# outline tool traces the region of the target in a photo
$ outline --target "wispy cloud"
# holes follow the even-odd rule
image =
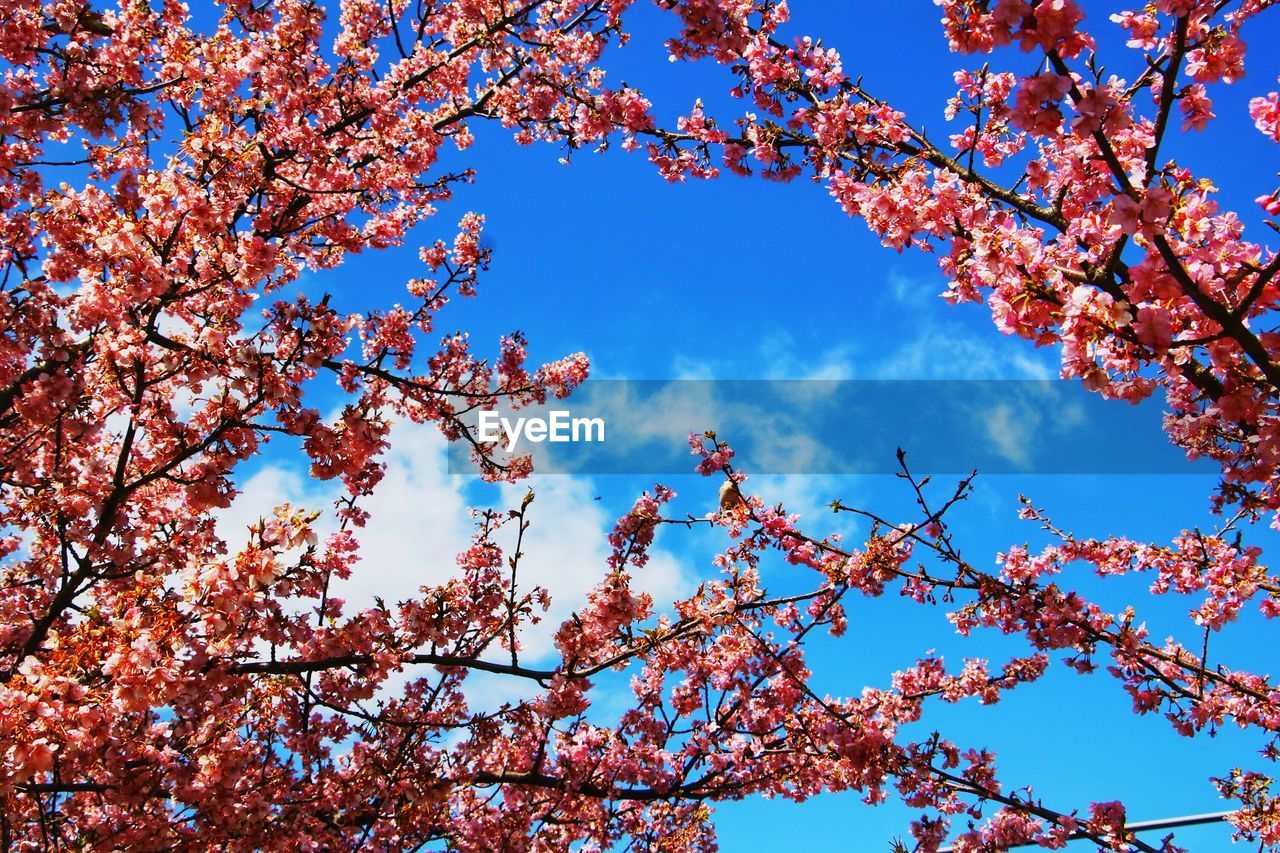
[[[1030,350],[1026,342],[1007,338],[992,328],[985,335],[968,329],[958,322],[929,322],[917,328],[914,335],[880,355],[872,354],[858,374],[859,378],[976,380],[981,379],[1051,379],[1057,375],[1056,366],[1051,357],[1043,351]]]
[[[1057,360],[1052,350],[1032,348],[1026,341],[1003,335],[990,322],[973,323],[959,312],[972,311],[972,306],[956,308],[944,306],[938,296],[943,287],[936,277],[917,277],[895,270],[889,273],[883,289],[884,299],[894,308],[886,314],[898,318],[894,324],[876,328],[874,338],[868,336],[865,324],[845,339],[801,340],[791,331],[772,332],[754,339],[745,338],[719,351],[716,356],[695,358],[678,353],[671,358],[670,375],[676,379],[787,379],[806,380],[871,379],[1049,379],[1057,376]]]
[[[348,602],[348,613],[372,604],[376,595],[390,604],[417,595],[421,587],[445,583],[457,574],[456,555],[468,546],[474,527],[468,509],[468,486],[475,479],[447,473],[446,440],[432,427],[399,422],[391,432],[386,475],[373,494],[360,502],[369,513],[368,525],[358,531],[361,560],[349,579],[335,582],[332,593]],[[614,520],[595,499],[596,487],[589,477],[535,476],[519,484],[503,486],[497,493],[497,507],[518,506],[529,487],[537,495],[527,514],[531,524],[523,542],[518,581],[519,588],[527,591],[538,585],[550,591],[553,605],[541,624],[528,628],[520,637],[528,660],[543,658],[552,652],[552,636],[562,620],[582,604],[588,591],[605,576],[609,548],[606,535]],[[219,518],[219,531],[234,546],[245,541],[246,530],[282,502],[314,509],[328,508],[338,494],[332,484],[313,481],[292,468],[276,465],[262,469],[244,483],[239,496]],[[637,574],[635,588],[652,594],[659,604],[668,603],[690,586],[675,558],[659,548],[652,551],[649,564]],[[500,542],[512,554],[515,532],[512,528]]]
[[[889,271],[886,282],[886,292],[893,301],[903,306],[923,306],[937,299],[941,291],[940,287],[935,276],[927,278],[909,275],[897,269]]]

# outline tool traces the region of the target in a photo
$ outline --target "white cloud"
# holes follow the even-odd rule
[[[319,509],[332,502],[332,493],[321,484],[305,480],[294,471],[277,466],[268,466],[260,470],[239,486],[239,492],[230,507],[217,514],[217,534],[234,550],[248,541],[250,531],[262,517],[270,517],[274,507],[287,502],[299,507]]]
[[[1015,466],[1027,468],[1031,461],[1029,451],[1031,441],[1040,421],[1038,413],[1017,412],[1010,404],[997,404],[982,414],[982,422],[984,431],[991,440],[996,451]]]
[[[1049,436],[1068,435],[1085,420],[1085,412],[1080,402],[1066,399],[1065,383],[1018,383],[1009,389],[1010,400],[991,405],[989,397],[975,399],[971,408],[972,415],[990,440],[993,450],[1017,468],[1028,470],[1034,467],[1036,450],[1047,447]],[[1072,392],[1079,392],[1079,388],[1072,388]]]
[[[857,348],[853,343],[838,344],[824,349],[818,354],[801,354],[794,336],[786,331],[777,331],[764,336],[754,343],[748,340],[721,358],[709,359],[696,359],[683,354],[674,354],[671,364],[671,378],[678,380],[719,380],[742,379],[787,380],[837,380],[853,378],[853,369]]]
[[[896,303],[908,306],[923,306],[937,298],[940,292],[936,283],[911,276],[894,269],[889,272],[886,283],[889,294]]]
[[[853,342],[837,343],[827,347],[815,354],[800,355],[795,339],[787,331],[766,336],[760,343],[758,350],[759,363],[766,365],[766,374],[762,378],[774,380],[840,380],[852,378],[857,348]]]
[[[880,357],[868,359],[864,369],[858,371],[859,378],[915,380],[921,379],[976,380],[1011,379],[1039,380],[1056,378],[1057,372],[1053,361],[1021,339],[1012,339],[991,328],[984,335],[973,332],[959,323],[930,321],[920,325],[914,335]]]
[[[671,370],[672,378],[678,380],[708,380],[716,378],[714,366],[708,361],[694,358],[681,354],[677,354],[673,357]]]
[[[333,592],[357,607],[372,601],[375,594],[391,604],[417,595],[421,586],[442,584],[457,574],[456,555],[467,547],[473,528],[463,491],[465,478],[447,473],[446,441],[433,426],[401,422],[392,428],[389,451],[385,454],[386,474],[371,496],[361,500],[360,505],[370,514],[367,525],[355,533],[360,543],[361,560],[349,579],[337,583]]]
[[[864,532],[868,525],[857,517],[846,513],[834,514],[830,507],[831,502],[837,499],[847,505],[857,505],[868,501],[874,493],[873,482],[864,477],[852,475],[833,476],[784,474],[751,476],[745,487],[748,494],[758,494],[770,506],[781,502],[786,512],[801,515],[800,527],[807,533],[818,537],[832,533],[839,533],[848,537],[860,531]]]
[[[361,558],[349,579],[335,582],[331,594],[346,600],[348,614],[373,603],[375,595],[391,604],[417,595],[421,586],[440,584],[457,575],[456,555],[468,546],[474,527],[465,491],[470,478],[447,473],[446,441],[434,427],[401,422],[392,427],[385,476],[372,495],[360,502],[369,514],[368,524],[357,532]],[[537,476],[500,488],[496,509],[518,507],[528,487],[537,495],[527,514],[529,520],[517,582],[523,592],[540,585],[550,591],[553,605],[541,624],[527,629],[521,636],[525,660],[531,663],[553,652],[551,638],[561,621],[582,604],[588,591],[604,576],[609,548],[606,537],[613,521],[595,499],[595,488],[587,477]],[[338,493],[336,485],[312,480],[295,471],[274,464],[249,477],[231,507],[219,515],[219,532],[233,548],[246,541],[247,529],[282,502],[314,510],[330,508]],[[675,558],[656,548],[648,565],[636,575],[635,587],[653,595],[657,608],[664,608],[689,587]],[[508,525],[499,540],[508,554],[515,550],[515,526]],[[333,530],[332,513],[326,513],[327,530]]]
[[[917,298],[916,293],[928,293],[926,282],[917,282],[891,272],[888,286],[896,301],[909,310],[895,312],[902,328],[882,327],[872,343],[858,337],[815,344],[802,343],[785,330],[747,341],[715,358],[694,359],[678,354],[671,361],[671,373],[675,379],[864,380],[874,379],[929,380],[1054,379],[1058,374],[1057,355],[1050,350],[1033,348],[1026,340],[1004,335],[988,323],[975,329],[951,314],[960,308],[929,312],[926,303],[934,298]]]
[[[857,336],[819,346],[800,341],[788,331],[769,334],[722,353],[720,358],[695,360],[679,354],[672,359],[672,373],[678,379],[722,379],[735,378],[833,380],[1048,380],[1057,377],[1056,352],[1034,348],[1026,341],[1005,336],[987,322],[976,328],[965,321],[937,299],[942,284],[935,278],[918,278],[893,270],[885,281],[884,296],[902,309],[895,313],[901,328],[881,328],[873,342]],[[1053,423],[1046,423],[1040,410],[1049,411],[1042,401],[1018,400],[1016,404],[976,410],[974,415],[992,441],[992,448],[1018,467],[1027,467],[1040,429],[1064,430],[1081,417],[1080,407],[1059,402],[1053,409]],[[781,498],[788,508],[822,524],[831,516],[826,504],[851,485],[865,489],[865,480],[817,476],[754,477],[750,488],[772,502]],[[824,450],[816,437],[803,434],[781,418],[772,444],[757,449],[774,470],[784,471],[820,458]],[[813,407],[830,389],[819,382],[797,385],[787,392],[795,395],[798,408]],[[769,413],[734,410],[730,401],[719,400],[720,411],[753,418],[755,423],[771,423]],[[831,520],[836,528],[845,527],[843,517]]]
[[[528,629],[522,637],[526,655],[536,659],[552,651],[551,636],[562,621],[585,601],[586,593],[603,578],[610,549],[605,538],[614,521],[594,499],[594,489],[590,479],[563,475],[535,475],[527,480],[502,487],[501,505],[517,506],[528,488],[534,489],[535,499],[527,513],[530,525],[523,544],[518,579],[519,588],[527,590],[537,586],[548,588],[552,597],[552,606],[542,625]],[[688,592],[690,586],[675,558],[659,549],[651,549],[649,562],[643,569],[633,572],[633,590],[652,594],[657,611],[665,610],[679,596]]]

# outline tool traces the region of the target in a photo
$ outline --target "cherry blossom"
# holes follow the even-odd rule
[[[1106,850],[1169,850],[1125,833],[1126,809],[1115,801],[1050,804],[1001,777],[994,754],[915,727],[938,702],[994,703],[1056,667],[1106,674],[1142,713],[1193,737],[1233,724],[1260,735],[1264,762],[1280,754],[1280,695],[1269,677],[1208,658],[1206,643],[1250,610],[1280,616],[1280,590],[1248,533],[1280,516],[1280,337],[1272,329],[1280,260],[1214,199],[1214,185],[1171,159],[1164,143],[1177,132],[1214,133],[1216,87],[1245,83],[1246,25],[1270,3],[1163,0],[1112,17],[1142,69],[1132,81],[1106,75],[1082,6],[1072,0],[940,0],[943,36],[961,55],[945,148],[858,82],[851,61],[818,37],[788,32],[789,9],[776,0],[669,0],[679,31],[665,44],[669,58],[725,65],[740,115],[718,115],[692,93],[669,128],[648,94],[606,78],[607,46],[624,41],[629,0],[342,2],[332,15],[311,2],[219,3],[206,27],[180,2],[105,6],[19,0],[0,9],[0,133],[1,335],[0,340],[0,784],[6,841],[23,850],[53,846],[224,849],[712,849],[716,800],[853,791],[871,806],[895,796],[918,814],[910,829],[918,849],[986,850],[1083,838]],[[1073,536],[1028,502],[1022,515],[1054,544],[1009,547],[992,562],[963,558],[947,512],[970,494],[970,478],[942,497],[901,463],[919,516],[906,522],[835,502],[872,526],[854,547],[754,492],[728,444],[713,434],[691,436],[692,467],[738,494],[710,516],[685,512],[671,489],[654,485],[605,534],[611,551],[583,605],[553,629],[554,652],[533,660],[522,639],[551,606],[547,590],[521,584],[522,541],[541,509],[532,490],[517,507],[475,510],[474,535],[449,577],[402,601],[349,605],[334,584],[360,571],[366,498],[378,488],[394,421],[432,424],[467,448],[484,478],[514,482],[530,472],[530,459],[503,460],[468,427],[475,409],[567,397],[589,374],[582,353],[531,365],[527,338],[513,329],[487,357],[447,320],[454,299],[480,297],[489,254],[479,211],[444,229],[431,217],[471,179],[466,154],[482,121],[525,142],[601,150],[619,140],[673,181],[733,174],[785,181],[808,174],[893,249],[935,252],[951,302],[985,302],[999,330],[1060,351],[1063,376],[1117,401],[1164,395],[1170,441],[1220,466],[1217,530],[1186,529],[1167,544]],[[888,595],[936,609],[948,630],[1019,635],[1030,653],[1001,660],[922,657],[835,696],[815,691],[806,642],[849,631],[848,601]],[[246,467],[271,446],[342,490],[334,507],[261,507],[259,522],[228,536],[216,526]],[[399,304],[375,304],[359,291],[292,295],[299,280],[432,229]],[[676,602],[655,602],[637,583],[659,538],[699,526],[721,539],[697,589]],[[1137,606],[1109,610],[1080,591],[1079,576],[1146,576],[1151,594],[1190,596],[1188,640],[1150,638]],[[1240,806],[1231,821],[1240,836],[1280,845],[1280,811],[1264,768],[1224,768],[1217,787]],[[479,672],[523,686],[495,708],[480,706],[465,689]],[[1277,140],[1277,94],[1260,92],[1248,110],[1259,132]],[[791,572],[787,593],[768,590],[771,563]],[[1261,189],[1264,212],[1280,210],[1275,189]]]

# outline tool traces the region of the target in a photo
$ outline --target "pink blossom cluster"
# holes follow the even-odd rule
[[[1261,734],[1268,759],[1279,754],[1280,696],[1268,676],[1209,660],[1204,643],[1256,605],[1268,618],[1280,614],[1280,588],[1245,537],[1253,523],[1280,516],[1280,335],[1273,331],[1280,260],[1214,199],[1214,184],[1170,159],[1164,143],[1177,129],[1213,132],[1213,87],[1244,80],[1244,26],[1271,6],[1262,0],[1162,0],[1112,17],[1137,55],[1135,80],[1109,76],[1075,0],[939,0],[943,29],[954,50],[989,55],[982,69],[957,72],[945,151],[902,112],[864,89],[839,53],[816,38],[788,36],[782,0],[669,0],[678,25],[668,56],[726,65],[742,115],[717,116],[700,101],[666,128],[644,92],[605,81],[605,48],[622,41],[629,0],[343,1],[333,22],[305,0],[218,5],[216,26],[197,27],[186,5],[15,0],[0,7],[0,240],[5,286],[0,293],[0,800],[15,848],[400,849],[712,849],[715,800],[855,791],[870,805],[894,795],[920,814],[911,827],[918,849],[990,850],[1030,842],[1057,849],[1075,835],[1110,849],[1157,849],[1125,834],[1126,810],[1113,801],[1053,808],[999,778],[993,754],[936,735],[911,739],[935,702],[994,702],[1060,664],[1083,673],[1105,666],[1141,714],[1158,713],[1189,737],[1232,723]],[[350,606],[334,585],[361,570],[364,501],[380,484],[393,422],[429,423],[468,447],[485,478],[514,481],[530,472],[529,459],[502,460],[468,428],[467,412],[503,401],[517,407],[569,395],[588,375],[582,353],[534,366],[525,336],[513,331],[484,359],[464,332],[441,333],[440,316],[455,296],[473,296],[489,258],[479,214],[464,215],[455,236],[425,245],[403,304],[377,305],[346,285],[320,297],[285,295],[299,279],[338,267],[350,254],[398,246],[472,177],[466,154],[482,119],[508,129],[520,143],[643,149],[668,180],[752,174],[784,182],[808,173],[891,247],[935,252],[952,301],[985,302],[999,330],[1060,351],[1063,376],[1120,401],[1165,394],[1169,439],[1220,466],[1220,530],[1185,530],[1168,545],[1071,536],[1028,507],[1055,544],[1007,549],[989,569],[962,558],[946,512],[967,495],[968,480],[940,507],[904,466],[921,518],[901,524],[837,503],[873,525],[860,547],[805,532],[799,517],[753,493],[728,444],[709,434],[690,439],[698,472],[726,480],[731,498],[710,516],[670,514],[675,493],[656,486],[615,523],[598,583],[553,632],[550,658],[531,662],[525,637],[551,607],[548,591],[520,583],[524,536],[539,505],[480,512],[452,576],[400,601]],[[987,629],[1025,638],[1031,654],[951,666],[931,654],[842,697],[817,692],[805,650],[810,636],[848,633],[852,601],[890,594],[943,610],[961,634]],[[330,514],[280,505],[241,531],[220,530],[216,513],[237,498],[247,464],[274,441],[341,488]],[[659,606],[639,585],[659,532],[703,525],[726,537],[706,579],[680,600]],[[1193,641],[1152,641],[1136,607],[1105,609],[1088,595],[1077,567],[1096,580],[1146,571],[1152,594],[1192,596]],[[1280,814],[1269,774],[1232,767],[1218,781],[1240,836],[1280,845]],[[465,688],[476,672],[524,685],[491,708]],[[1277,140],[1277,94],[1251,100],[1256,129]],[[312,391],[323,382],[340,401],[322,409]],[[1269,216],[1280,210],[1275,191],[1258,197]],[[768,590],[776,571],[787,572],[786,593]]]

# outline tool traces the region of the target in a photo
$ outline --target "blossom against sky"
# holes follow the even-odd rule
[[[844,216],[822,186],[733,179],[668,185],[639,154],[575,152],[566,165],[549,145],[517,146],[501,128],[480,128],[467,160],[479,164],[475,182],[418,231],[433,238],[469,209],[486,216],[485,239],[496,253],[475,300],[452,306],[446,319],[486,343],[517,327],[527,334],[535,362],[584,350],[598,378],[1040,378],[1057,374],[1057,354],[999,334],[982,306],[948,307],[937,295],[945,285],[932,257],[887,251],[863,225]],[[1214,739],[1183,740],[1157,720],[1132,717],[1128,698],[1102,678],[1055,672],[987,709],[970,704],[937,709],[931,721],[959,740],[996,749],[1007,784],[1032,784],[1046,799],[1084,807],[1089,799],[1124,798],[1134,819],[1217,810],[1221,802],[1206,778],[1253,757],[1254,741],[1229,730]],[[1018,494],[1027,493],[1064,528],[1083,534],[1115,533],[1161,542],[1206,513],[1212,477],[1005,477],[980,480],[977,494],[955,523],[970,557],[979,563],[1021,540],[1043,541],[1032,525],[1016,520]],[[957,59],[948,49],[931,3],[796,1],[793,30],[821,34],[867,86],[940,135]],[[965,641],[953,637],[939,615],[882,600],[852,609],[850,636],[812,651],[821,686],[835,693],[854,693],[934,649],[952,657],[1018,652],[1019,642],[981,634]],[[794,842],[800,827],[811,849],[869,849],[906,827],[907,810],[893,804],[871,811],[846,794],[799,805],[782,801],[720,806],[719,834],[724,850],[770,849]],[[1179,140],[1181,161],[1216,181],[1223,206],[1244,212],[1256,234],[1262,214],[1251,200],[1280,167],[1275,147],[1254,132],[1245,105],[1280,74],[1280,52],[1254,49],[1247,79],[1215,91],[1216,140],[1232,139],[1230,150],[1193,137]],[[583,593],[602,550],[604,522],[622,514],[647,483],[643,478],[534,479],[533,487],[548,499],[534,505],[533,519],[551,527],[567,515],[600,523],[596,544],[588,523],[537,542],[561,566],[565,601]],[[675,24],[655,9],[639,6],[631,17],[632,42],[606,56],[613,76],[645,91],[659,115],[675,116],[698,98],[722,104],[730,79],[711,64],[667,63],[661,44]],[[404,440],[422,443],[393,457],[409,489],[434,496],[419,503],[421,515],[381,531],[379,548],[395,547],[416,528],[455,523],[457,505],[510,501],[513,492],[447,476],[436,439],[416,432]],[[907,499],[893,478],[770,478],[752,483],[813,518],[835,496],[891,511]],[[307,289],[393,297],[416,270],[416,245],[355,258],[336,271],[307,277]],[[698,533],[663,532],[660,588],[675,588],[711,571],[709,541]],[[674,483],[679,511],[701,512],[713,505],[715,484],[690,477]],[[1220,649],[1223,655],[1266,671],[1269,662],[1250,641],[1246,623]],[[1124,41],[1120,28],[1104,22],[1110,4],[1092,3],[1088,23],[1101,40]],[[1224,847],[1227,831],[1212,826],[1179,836],[1194,849]],[[1143,591],[1138,579],[1098,586],[1098,597],[1117,604]],[[1256,46],[1280,40],[1275,18],[1265,16],[1244,34]],[[1153,602],[1147,617],[1176,624],[1186,608],[1175,599]],[[1166,440],[1155,428],[1134,442]],[[446,536],[440,543],[440,563],[450,565]]]

